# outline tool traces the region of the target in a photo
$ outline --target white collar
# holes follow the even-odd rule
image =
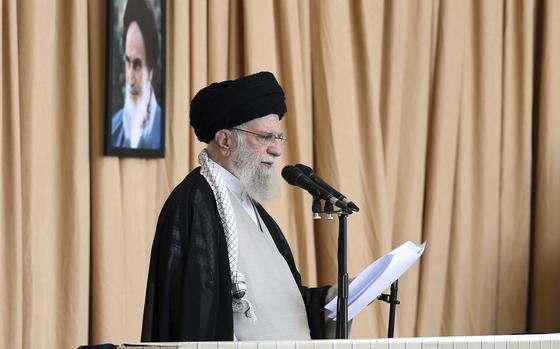
[[[218,169],[227,188],[235,195],[238,200],[242,203],[247,199],[247,193],[245,188],[242,182],[230,172],[224,168],[220,165],[216,163]]]

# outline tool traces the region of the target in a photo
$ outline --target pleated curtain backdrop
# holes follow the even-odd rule
[[[273,71],[286,91],[288,112],[282,124],[289,138],[279,167],[299,162],[312,165],[321,176],[358,203],[362,210],[349,218],[349,269],[351,276],[404,241],[428,242],[424,257],[400,280],[396,333],[397,337],[500,334],[560,331],[560,304],[556,288],[560,267],[560,73],[560,2],[553,0],[429,0],[167,0],[166,159],[135,159],[102,156],[105,101],[106,9],[105,1],[41,0],[2,0],[0,23],[2,30],[0,153],[0,345],[6,348],[72,348],[85,343],[139,341],[149,255],[158,213],[171,189],[197,164],[196,157],[203,146],[192,133],[188,117],[190,98],[206,84],[264,70]],[[309,286],[336,283],[337,222],[311,220],[309,196],[302,191],[282,183],[282,199],[266,205],[289,240],[304,280]],[[389,306],[376,302],[354,320],[351,338],[385,337]]]

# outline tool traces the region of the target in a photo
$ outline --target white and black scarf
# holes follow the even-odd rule
[[[225,234],[227,246],[232,286],[232,308],[234,312],[240,313],[244,313],[247,318],[256,321],[256,316],[252,304],[245,297],[247,288],[244,276],[238,269],[238,232],[237,223],[228,192],[217,164],[210,158],[206,150],[202,150],[198,157],[199,162],[201,166],[201,175],[205,177],[213,192],[216,200],[218,210]]]

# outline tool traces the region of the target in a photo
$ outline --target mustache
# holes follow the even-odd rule
[[[127,85],[127,92],[134,95],[140,94],[142,91],[141,87],[137,85]]]
[[[274,165],[277,158],[273,156],[262,156],[259,160],[260,162],[264,162],[273,164]]]

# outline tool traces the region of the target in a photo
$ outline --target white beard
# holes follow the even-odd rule
[[[270,162],[274,163],[275,157],[268,155],[261,155],[248,149],[245,145],[239,145],[233,152],[230,159],[231,168],[233,173],[244,185],[248,195],[257,201],[263,203],[271,200],[277,197],[279,193],[279,189],[276,178],[274,167],[266,168],[262,166],[261,161]]]
[[[139,95],[140,99],[135,102],[130,96],[129,90],[131,87],[127,85],[127,91],[125,99],[123,117],[124,138],[130,140],[130,148],[137,148],[144,129],[144,123],[148,116],[148,107],[151,97],[151,86],[148,84],[148,88],[143,90]]]

